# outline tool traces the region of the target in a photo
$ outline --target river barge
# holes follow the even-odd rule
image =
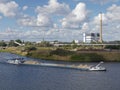
[[[25,61],[20,59],[15,59],[13,60],[8,60],[7,63],[17,65],[29,65],[40,66],[49,67],[62,68],[76,69],[82,70],[86,70],[87,72],[87,70],[92,71],[106,71],[106,68],[99,66],[104,62],[101,62],[95,66],[85,65],[79,64],[81,65],[74,65],[62,64],[48,63],[44,63],[36,61],[30,60],[26,61],[28,60]]]

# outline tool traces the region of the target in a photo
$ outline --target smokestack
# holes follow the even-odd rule
[[[99,38],[100,43],[103,43],[102,36],[102,11],[100,14],[100,40]]]

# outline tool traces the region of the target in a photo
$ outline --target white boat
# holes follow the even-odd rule
[[[106,71],[106,68],[101,66],[100,65],[104,62],[100,62],[100,63],[93,67],[90,67],[89,70],[92,71]]]
[[[11,59],[7,61],[7,63],[12,64],[22,64],[24,62],[23,59],[24,58],[14,58],[16,59]]]

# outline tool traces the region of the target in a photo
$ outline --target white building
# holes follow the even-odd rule
[[[100,34],[98,33],[83,33],[83,42],[85,43],[98,42],[100,37]]]
[[[77,44],[81,42],[78,40],[74,40],[76,44]]]

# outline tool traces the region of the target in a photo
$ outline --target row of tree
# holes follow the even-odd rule
[[[52,46],[49,42],[45,41],[43,41],[40,43],[31,42],[27,41],[25,42],[19,39],[15,40],[10,40],[9,42],[3,41],[5,40],[0,41],[0,47],[4,47],[8,46],[9,47],[13,46],[16,47],[20,45],[18,44],[16,44],[18,43],[23,44],[27,46],[37,46],[44,47],[48,47]],[[18,42],[16,43],[14,42]]]
[[[1,41],[0,42],[0,46],[2,47],[11,46],[15,46],[15,47],[19,45],[15,43],[14,44],[14,40],[10,40],[11,41],[7,42],[3,40]],[[15,40],[15,41],[19,43],[24,43],[22,41],[18,39],[19,40]]]

